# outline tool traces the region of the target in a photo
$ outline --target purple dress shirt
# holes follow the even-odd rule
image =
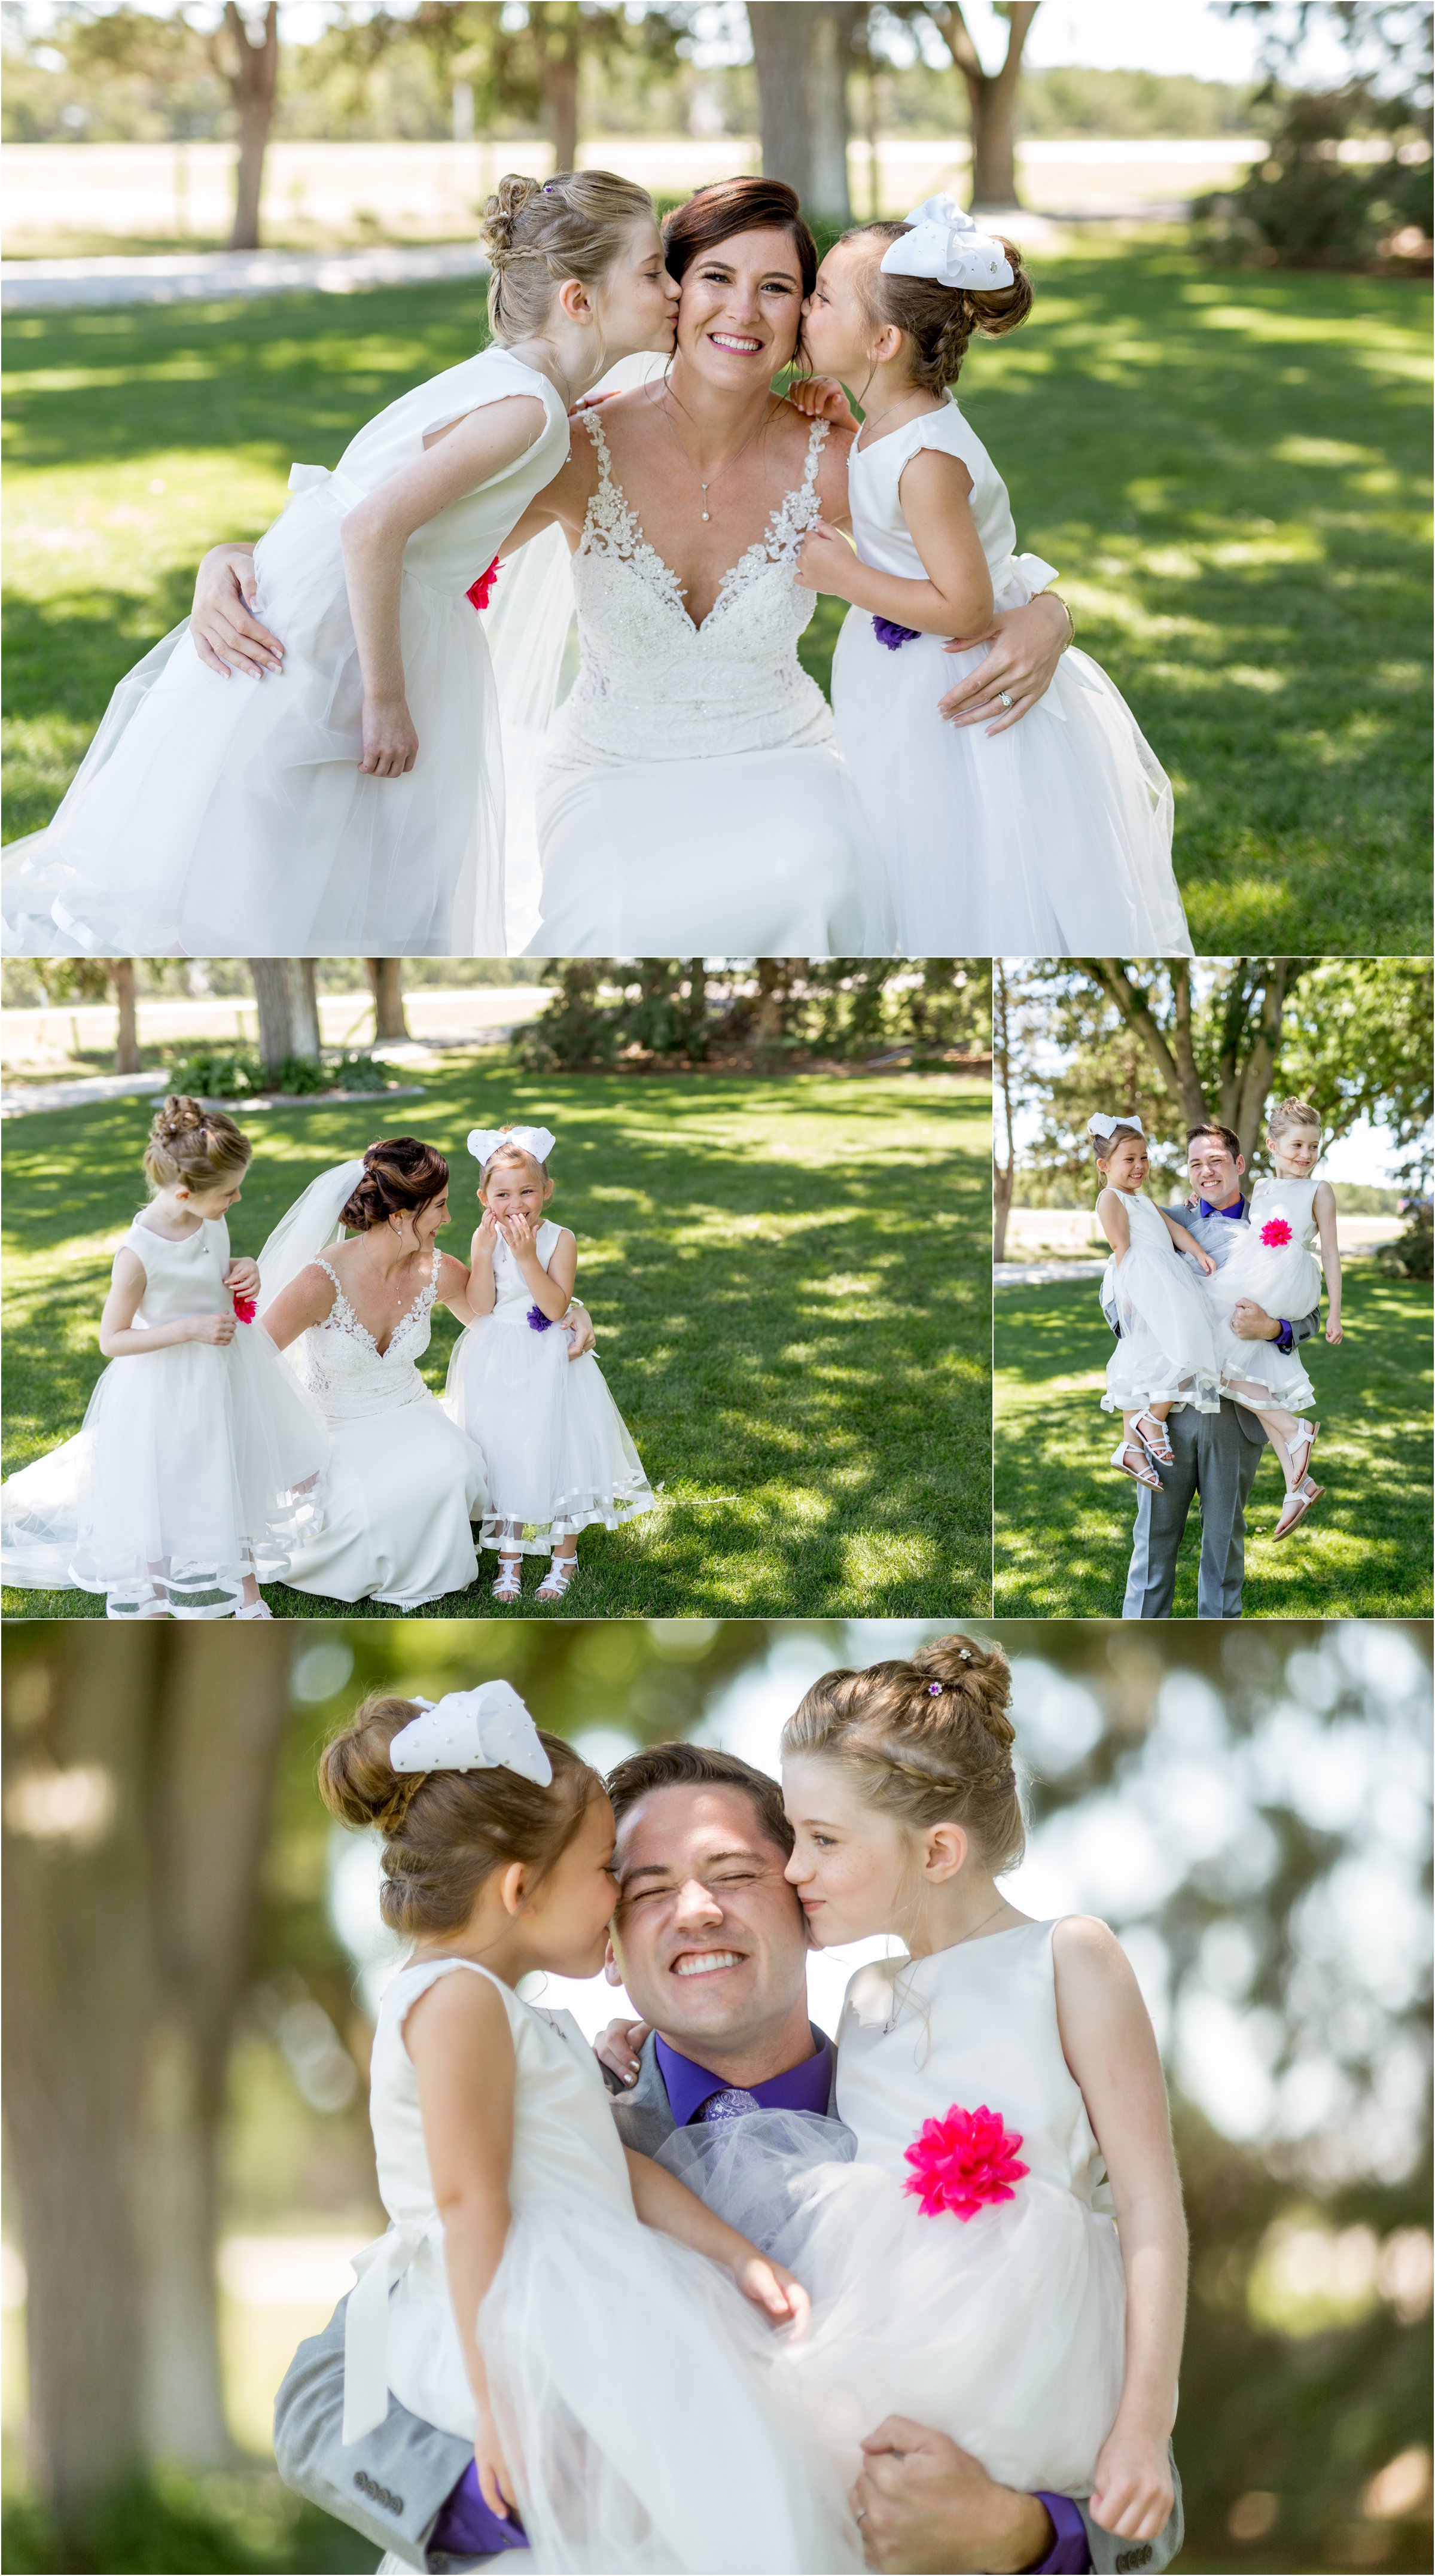
[[[1248,1203],[1239,1195],[1233,1204],[1223,1208],[1214,1207],[1202,1198],[1198,1199],[1198,1212],[1203,1218],[1222,1217],[1235,1222],[1246,1221]],[[1293,1346],[1291,1321],[1278,1318],[1280,1326],[1274,1345],[1284,1354],[1290,1356]]]
[[[743,2089],[757,2106],[828,2115],[833,2077],[832,2043],[813,2030],[814,2053],[792,2069]],[[722,2079],[672,2047],[660,2035],[655,2038],[655,2053],[677,2127],[687,2126],[702,2116],[706,2104],[714,2097],[733,2090]]]

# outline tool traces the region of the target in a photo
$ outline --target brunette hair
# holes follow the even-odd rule
[[[1024,1850],[1024,1825],[1014,1768],[1010,1670],[1002,1650],[956,1633],[919,1648],[909,1661],[890,1660],[861,1670],[835,1669],[810,1688],[782,1732],[784,1755],[815,1754],[838,1760],[854,1774],[866,1803],[918,1828],[949,1820],[965,1827],[984,1865],[999,1875],[1015,1867]]]
[[[731,1753],[683,1741],[671,1741],[637,1751],[621,1760],[608,1775],[607,1786],[617,1824],[643,1796],[667,1787],[716,1785],[736,1788],[751,1800],[762,1835],[788,1855],[793,1848],[794,1834],[786,1815],[779,1782]]]
[[[893,274],[880,267],[882,253],[914,228],[902,223],[877,222],[853,228],[841,236],[842,242],[871,242],[875,256],[857,273],[857,293],[873,325],[893,325],[911,341],[913,384],[937,395],[957,380],[973,331],[995,338],[1019,326],[1031,309],[1035,293],[1017,245],[999,235],[1014,275],[1010,286],[988,290],[946,287],[936,280]]]
[[[1145,1141],[1142,1130],[1134,1125],[1118,1123],[1107,1135],[1095,1134],[1092,1138],[1094,1158],[1099,1168],[1104,1169],[1119,1143],[1127,1137],[1138,1137]]]
[[[377,1829],[384,1837],[380,1907],[386,1925],[407,1937],[455,1932],[467,1919],[479,1889],[494,1870],[521,1861],[545,1877],[568,1848],[592,1800],[603,1793],[602,1779],[564,1739],[540,1729],[539,1736],[553,1766],[553,1781],[544,1787],[505,1767],[469,1772],[446,1770],[398,1774],[389,1754],[394,1737],[421,1713],[415,1701],[374,1693],[361,1704],[348,1724],[326,1746],[319,1762],[319,1789],[329,1811],[351,1827]]]
[[[656,215],[650,195],[634,182],[607,171],[558,172],[547,182],[507,173],[487,201],[479,232],[490,259],[488,310],[493,337],[501,344],[516,342],[540,330],[548,320],[556,287],[569,276],[596,290],[621,255],[631,226],[639,217]]]
[[[1227,1127],[1215,1121],[1208,1121],[1188,1128],[1186,1136],[1187,1152],[1198,1138],[1205,1136],[1219,1140],[1229,1152],[1233,1159],[1240,1158],[1242,1151],[1238,1137]]]
[[[760,228],[783,231],[791,241],[798,260],[804,298],[810,295],[816,282],[818,257],[815,239],[802,216],[797,192],[783,181],[747,176],[720,181],[701,189],[664,218],[662,228],[668,271],[680,281],[689,265],[724,241]]]
[[[153,1191],[183,1183],[195,1192],[224,1187],[242,1176],[251,1160],[253,1148],[233,1120],[220,1111],[207,1111],[201,1102],[187,1095],[168,1095],[152,1121],[144,1156],[145,1173]]]
[[[393,1214],[416,1213],[442,1193],[449,1183],[449,1165],[444,1156],[418,1138],[400,1137],[375,1141],[363,1155],[365,1173],[341,1211],[340,1223],[351,1232],[366,1232]]]
[[[1279,1102],[1268,1114],[1267,1134],[1273,1141],[1291,1127],[1314,1129],[1318,1134],[1324,1131],[1320,1113],[1310,1104],[1302,1099],[1288,1097]]]

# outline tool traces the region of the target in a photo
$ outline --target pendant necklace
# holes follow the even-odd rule
[[[688,457],[667,410],[665,397],[659,396],[660,414],[685,464],[699,481],[702,494],[701,521],[708,522],[711,516],[708,503],[709,488],[725,475],[740,459],[770,416],[766,408],[752,431],[735,454],[705,480]]]

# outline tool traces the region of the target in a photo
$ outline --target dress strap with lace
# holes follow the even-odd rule
[[[686,586],[646,538],[614,473],[606,431],[596,409],[581,414],[596,455],[600,476],[586,515],[580,551],[604,551],[633,566],[675,608],[687,617]],[[820,418],[811,424],[801,481],[785,495],[770,514],[767,528],[723,574],[713,604],[696,631],[707,628],[734,594],[774,564],[792,566],[802,539],[821,516],[815,486],[830,426]]]

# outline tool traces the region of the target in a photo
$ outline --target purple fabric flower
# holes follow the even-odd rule
[[[552,1321],[536,1303],[528,1309],[526,1318],[529,1328],[537,1332],[544,1332],[550,1329]]]
[[[921,631],[907,628],[883,617],[874,616],[872,622],[876,638],[890,650],[896,650],[907,641],[916,639]]]

